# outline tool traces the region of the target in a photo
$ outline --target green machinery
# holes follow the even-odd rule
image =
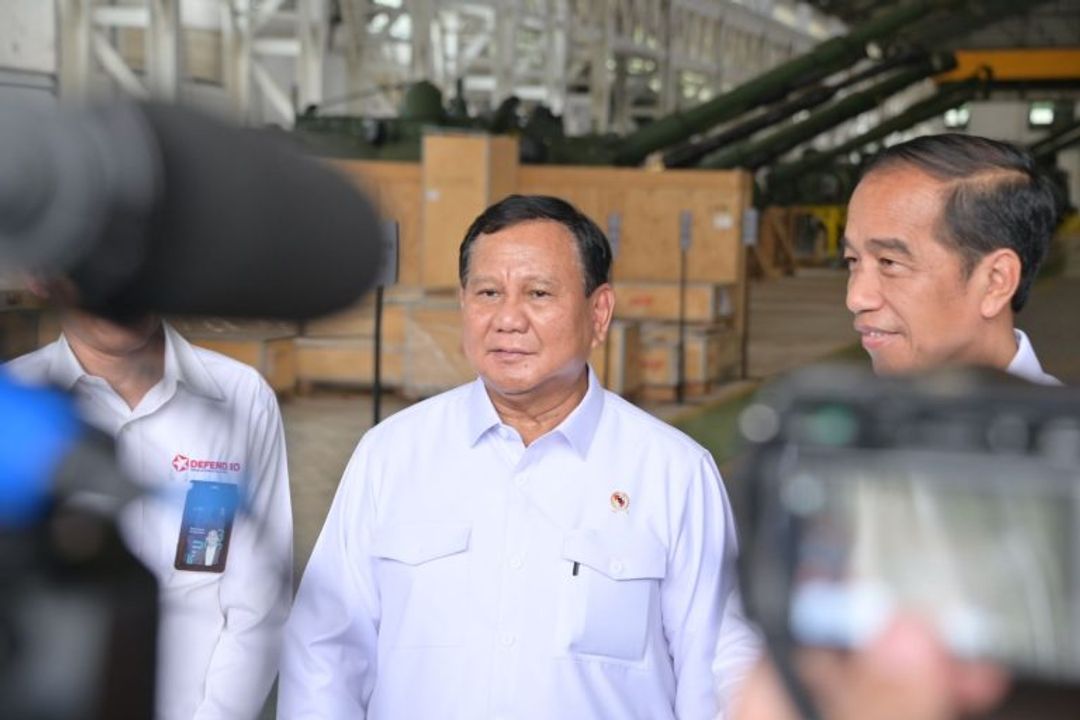
[[[431,126],[468,129],[495,133],[514,132],[521,134],[524,162],[638,166],[653,152],[663,150],[712,128],[787,97],[792,91],[808,88],[866,58],[868,49],[893,38],[899,31],[917,23],[921,25],[936,12],[974,3],[970,0],[911,0],[882,12],[872,20],[845,35],[825,41],[807,53],[782,64],[706,103],[665,116],[624,137],[612,134],[571,137],[564,136],[560,120],[544,108],[538,108],[522,123],[517,120],[518,100],[510,98],[499,107],[491,118],[470,118],[461,111],[447,112],[441,92],[432,83],[420,82],[407,89],[396,119],[320,115],[315,107],[296,118],[295,134],[316,153],[348,157],[407,160],[419,160],[420,140],[425,129]]]
[[[703,159],[699,166],[713,169],[740,168],[755,170],[772,162],[793,148],[846,121],[879,106],[884,100],[917,82],[938,73],[953,69],[956,65],[955,57],[948,53],[932,55],[913,66],[899,71],[865,89],[833,102],[802,120],[747,142],[723,148]]]
[[[857,154],[860,161],[864,152],[891,135],[933,118],[942,116],[945,112],[988,92],[992,79],[988,72],[983,72],[962,82],[943,86],[932,96],[914,104],[902,112],[841,144],[823,152],[808,152],[798,160],[769,167],[762,189],[761,200],[768,204],[830,204],[845,203],[858,177],[859,164],[850,162],[852,156]]]

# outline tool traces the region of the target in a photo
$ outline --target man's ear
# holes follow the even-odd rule
[[[1019,285],[1023,265],[1014,250],[1002,248],[991,252],[980,261],[978,270],[982,275],[985,290],[979,307],[984,318],[991,319],[1010,308],[1011,301]]]
[[[594,290],[593,294],[589,297],[593,327],[593,336],[591,346],[595,348],[604,342],[613,316],[615,301],[615,294],[611,284],[605,283]]]

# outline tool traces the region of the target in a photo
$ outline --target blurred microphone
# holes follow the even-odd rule
[[[179,107],[123,102],[108,106],[40,111],[14,105],[0,108],[0,257],[11,265],[40,275],[69,277],[78,289],[78,304],[93,312],[118,319],[146,312],[296,319],[323,314],[352,305],[374,282],[381,255],[380,223],[371,205],[347,179],[328,166],[305,155],[271,132],[237,129]]]

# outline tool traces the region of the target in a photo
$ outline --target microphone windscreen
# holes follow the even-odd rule
[[[160,179],[156,201],[146,224],[141,263],[132,281],[108,298],[103,309],[121,315],[148,311],[171,314],[298,319],[320,315],[352,305],[374,282],[382,253],[381,223],[370,202],[340,172],[293,147],[281,135],[232,127],[182,108],[150,104],[142,106],[159,152]]]

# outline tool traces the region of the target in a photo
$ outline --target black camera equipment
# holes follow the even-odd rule
[[[1013,707],[1040,708],[1037,717],[1071,717],[1080,696],[1080,392],[1066,388],[1034,386],[992,371],[956,370],[909,378],[879,378],[855,367],[820,367],[802,371],[766,390],[741,414],[739,425],[746,448],[734,477],[742,543],[741,575],[748,611],[761,626],[779,671],[805,718],[816,718],[816,711],[794,668],[791,655],[800,646],[855,648],[871,640],[898,611],[917,612],[930,621],[955,656],[999,662],[1016,678]],[[1063,716],[1045,708],[1070,708]]]
[[[369,202],[332,167],[305,156],[274,134],[234,128],[182,108],[117,101],[107,106],[40,111],[9,103],[0,108],[0,264],[50,278],[59,276],[73,282],[79,305],[98,314],[119,319],[147,313],[300,319],[348,307],[370,288],[380,263],[382,225]],[[117,469],[109,441],[80,424],[70,398],[51,390],[21,387],[0,373],[0,714],[7,720],[142,720],[153,716],[157,615],[157,582],[121,542],[112,512],[139,492]]]

